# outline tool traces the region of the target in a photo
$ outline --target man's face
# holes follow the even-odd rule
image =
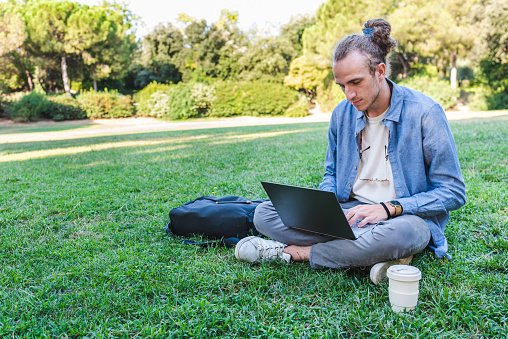
[[[381,89],[381,82],[384,77],[384,68],[382,63],[377,69],[374,75],[371,74],[366,56],[354,50],[343,59],[338,61],[334,64],[333,71],[336,83],[339,85],[345,94],[347,100],[351,102],[358,111],[365,111],[372,107],[374,108]]]

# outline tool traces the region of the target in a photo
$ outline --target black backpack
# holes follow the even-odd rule
[[[218,198],[213,196],[204,196],[193,200],[173,209],[169,213],[170,220],[166,227],[166,232],[173,236],[181,236],[200,235],[212,239],[221,239],[220,241],[206,242],[196,242],[188,240],[181,240],[184,244],[198,245],[206,247],[214,245],[219,246],[233,247],[240,239],[252,235],[257,235],[258,233],[253,224],[253,219],[255,208],[261,203],[268,200],[263,199],[253,200],[237,196],[230,196]]]

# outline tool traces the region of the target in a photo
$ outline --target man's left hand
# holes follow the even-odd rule
[[[389,219],[385,210],[381,204],[376,204],[372,205],[368,204],[359,205],[346,210],[345,215],[351,227],[358,219],[363,218],[363,219],[358,225],[358,227],[362,227],[367,224],[375,224],[381,221]]]

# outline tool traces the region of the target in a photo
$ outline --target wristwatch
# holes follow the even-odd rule
[[[388,204],[395,208],[395,214],[391,217],[396,217],[401,215],[403,211],[402,205],[397,201],[395,200],[391,201],[389,201]]]

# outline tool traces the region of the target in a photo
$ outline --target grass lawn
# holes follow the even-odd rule
[[[508,171],[508,118],[451,122],[467,186],[468,204],[452,214],[446,230],[453,260],[448,262],[427,251],[416,256],[413,262],[422,272],[419,307],[411,314],[392,313],[388,300],[388,284],[372,285],[367,270],[313,270],[306,264],[287,265],[276,263],[252,266],[236,261],[232,249],[215,248],[203,249],[184,245],[166,236],[163,230],[170,209],[201,195],[239,195],[251,198],[266,198],[259,181],[267,180],[316,188],[321,181],[326,145],[327,123],[315,123],[149,133],[76,139],[2,144],[0,150],[0,337],[149,337],[316,337],[506,338],[508,334]]]

